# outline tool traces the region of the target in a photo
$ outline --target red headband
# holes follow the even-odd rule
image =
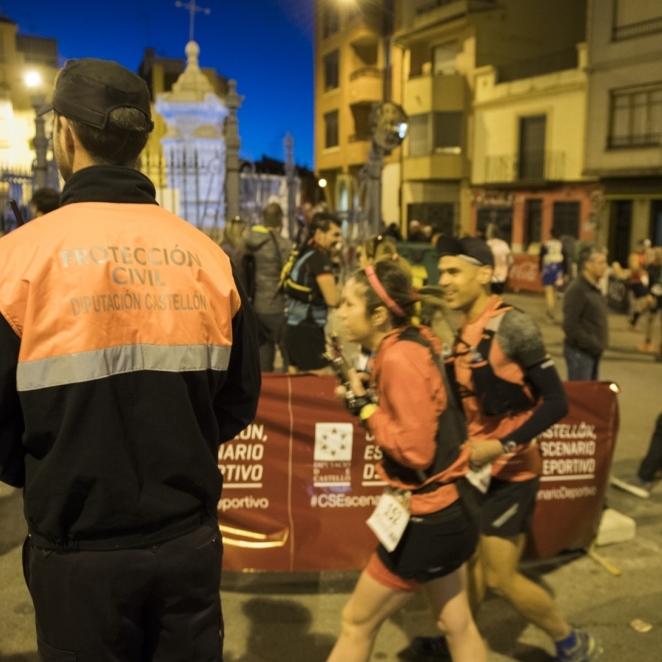
[[[406,317],[405,313],[387,293],[377,276],[373,266],[368,266],[364,270],[369,281],[373,289],[374,289],[378,296],[387,306],[392,312],[401,317]]]

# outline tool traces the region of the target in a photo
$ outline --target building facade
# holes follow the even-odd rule
[[[588,16],[588,103],[585,174],[600,178],[605,198],[598,221],[598,239],[609,248],[610,258],[626,265],[628,254],[641,239],[650,237],[656,245],[662,245],[662,4],[657,0],[590,0]]]
[[[554,228],[558,236],[568,235],[578,240],[593,240],[602,197],[596,179],[584,176],[584,155],[587,88],[586,45],[581,43],[577,49],[577,66],[555,72],[518,78],[511,74],[509,82],[497,82],[502,77],[497,67],[489,66],[476,70],[473,110],[474,130],[472,169],[471,233],[483,233],[490,222],[498,228],[500,236],[511,244],[513,252],[538,255],[541,243],[549,238]]]
[[[326,194],[329,207],[343,213],[351,213],[358,205],[359,185],[359,174],[368,157],[371,147],[371,125],[370,120],[373,104],[389,100],[401,104],[401,54],[387,35],[392,31],[395,10],[402,0],[382,0],[378,2],[363,0],[344,2],[337,0],[316,0],[315,103],[315,161],[317,174],[327,181]],[[388,223],[400,221],[400,148],[386,159],[383,181],[383,218]]]
[[[584,39],[585,19],[585,3],[577,0],[562,0],[552,3],[534,0],[413,0],[402,5],[396,42],[404,51],[403,81],[405,109],[410,117],[410,134],[404,146],[401,211],[403,219],[432,224],[438,231],[459,233],[471,231],[472,203],[471,183],[473,146],[478,139],[473,112],[477,73],[489,65],[499,70],[501,82],[524,76],[535,66],[541,71],[555,70],[564,62],[576,67],[576,44]]]
[[[559,0],[553,4],[542,0],[353,0],[317,0],[315,76],[315,144],[316,172],[328,181],[328,201],[334,210],[350,211],[356,202],[358,175],[370,152],[370,112],[373,104],[388,98],[402,105],[410,117],[409,138],[388,160],[383,177],[383,217],[388,223],[418,220],[446,233],[468,231],[471,225],[471,159],[473,140],[473,102],[476,70],[491,64],[506,75],[517,76],[530,70],[530,59],[546,58],[547,71],[576,66],[576,44],[585,39],[585,0]]]

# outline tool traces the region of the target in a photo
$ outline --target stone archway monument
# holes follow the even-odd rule
[[[162,140],[168,188],[179,190],[180,215],[201,230],[208,232],[224,226],[226,206],[226,142],[224,136],[224,123],[229,114],[229,110],[222,99],[214,93],[212,85],[199,66],[200,47],[193,39],[186,44],[187,67],[169,93],[158,94],[154,109],[164,118],[167,128],[166,134]]]

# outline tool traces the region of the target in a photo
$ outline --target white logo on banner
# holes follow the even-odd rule
[[[315,487],[351,487],[351,467],[353,444],[353,425],[349,423],[317,423],[315,429],[315,438],[313,472],[313,483]]]
[[[352,457],[353,437],[353,425],[349,423],[317,423],[315,429],[315,439],[314,460],[317,462],[351,462]]]

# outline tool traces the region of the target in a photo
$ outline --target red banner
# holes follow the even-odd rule
[[[510,290],[523,291],[543,292],[543,289],[539,265],[539,257],[535,255],[523,254],[515,254],[513,257],[513,263],[508,276],[507,286]]]
[[[224,475],[224,486],[219,508],[219,523],[224,536],[224,570],[287,571],[355,570],[363,568],[377,544],[374,536],[365,524],[385,486],[375,474],[375,464],[382,455],[371,437],[333,396],[334,377],[264,375],[261,399],[256,422],[219,450],[219,465]],[[607,383],[570,383],[566,385],[571,404],[570,416],[539,437],[544,473],[542,478],[529,549],[534,557],[549,557],[569,547],[587,546],[597,532],[618,426],[618,401]]]

